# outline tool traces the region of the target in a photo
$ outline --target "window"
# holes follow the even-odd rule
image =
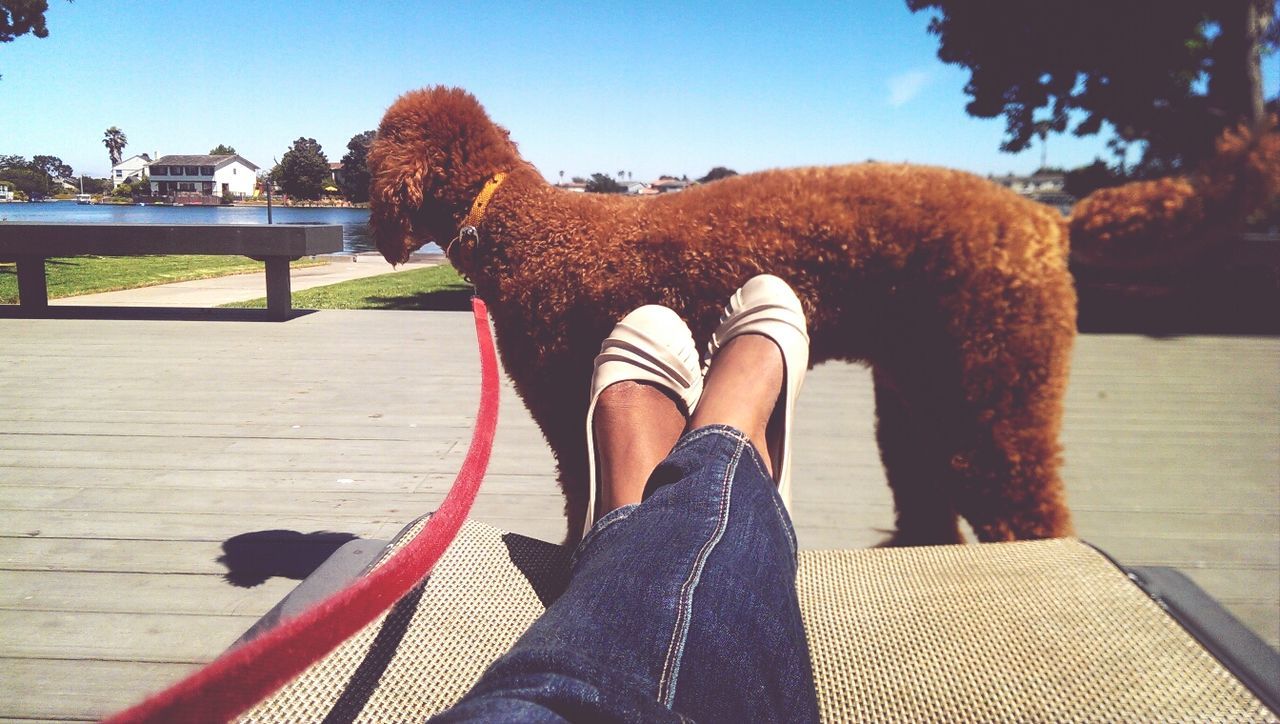
[[[198,176],[200,173],[198,166],[186,166],[184,175],[189,176]]]
[[[205,176],[214,176],[214,166],[200,166],[200,175]]]
[[[151,175],[156,176],[163,176],[168,175],[167,167],[162,165],[153,165],[150,167]]]
[[[114,172],[115,177],[118,178],[122,178],[124,172],[120,169],[116,169]]]
[[[213,192],[213,182],[202,182],[202,193],[206,195],[211,195]]]
[[[176,184],[178,191],[185,191],[194,192],[196,189],[195,184],[191,182],[181,182]]]

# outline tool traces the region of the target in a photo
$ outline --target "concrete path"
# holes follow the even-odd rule
[[[50,300],[52,306],[132,307],[176,307],[207,308],[266,296],[265,275],[262,271],[220,277]],[[377,254],[363,254],[354,256],[330,256],[330,263],[322,266],[296,267],[291,270],[291,287],[294,292],[361,278],[437,265],[443,262],[443,255],[415,255],[408,263],[394,267]]]

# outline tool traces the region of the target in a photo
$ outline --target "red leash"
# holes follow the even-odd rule
[[[472,302],[480,354],[482,383],[479,408],[471,442],[461,468],[444,501],[416,537],[379,568],[294,619],[229,652],[183,680],[134,707],[112,716],[107,722],[225,722],[233,719],[280,688],[388,609],[431,571],[436,562],[454,539],[467,516],[487,469],[497,421],[499,392],[496,356],[489,330],[486,305],[476,297]]]

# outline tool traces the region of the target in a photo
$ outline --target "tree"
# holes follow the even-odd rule
[[[596,193],[621,193],[626,191],[625,187],[623,186],[606,173],[594,173],[586,183],[585,191]]]
[[[122,151],[127,145],[127,137],[118,127],[112,126],[105,131],[103,141],[104,145],[108,150],[112,166],[119,164],[122,158]]]
[[[111,191],[111,184],[109,180],[104,178],[94,178],[83,175],[77,180],[85,193],[94,194],[106,193]]]
[[[1064,191],[1077,199],[1082,199],[1094,191],[1100,189],[1119,185],[1125,183],[1127,177],[1112,170],[1101,159],[1097,159],[1091,164],[1066,172],[1064,178]]]
[[[52,181],[48,174],[38,169],[30,167],[11,167],[0,170],[0,181],[7,181],[30,198],[35,199],[43,198],[52,195],[54,191]]]
[[[365,202],[369,200],[369,189],[371,181],[371,174],[368,167],[367,158],[369,148],[377,132],[370,130],[351,137],[347,145],[348,152],[341,159],[342,169],[339,181],[339,185],[344,196],[352,202]]]
[[[315,139],[299,137],[293,144],[290,150],[286,151],[277,166],[278,174],[273,180],[277,181],[285,193],[298,198],[314,200],[319,199],[330,171],[327,158],[322,151],[321,147]]]
[[[1259,123],[1263,120],[1260,56],[1277,48],[1273,0],[1166,0],[1156,5],[1144,2],[1064,3],[1047,0],[905,0],[912,11],[936,10],[928,30],[940,38],[939,59],[968,68],[971,74],[965,90],[971,99],[966,108],[968,114],[986,119],[1004,115],[1007,133],[1000,150],[1018,153],[1042,133],[1066,131],[1074,113],[1079,119],[1071,130],[1077,136],[1096,134],[1107,121],[1115,128],[1110,145],[1121,158],[1131,144],[1143,144],[1142,170],[1147,174],[1167,172],[1196,163],[1212,152],[1212,143],[1224,128],[1242,122]]]
[[[37,155],[32,157],[31,166],[40,169],[53,178],[62,179],[69,179],[74,176],[74,171],[70,165],[64,163],[60,158],[55,156],[43,155]]]
[[[0,0],[0,43],[9,42],[30,32],[37,38],[46,38],[48,34],[45,17],[48,6],[47,0]]]
[[[0,42],[9,42],[29,32],[38,38],[45,38],[49,35],[44,17],[48,7],[47,0],[0,0]]]
[[[698,179],[698,183],[706,183],[724,178],[739,175],[736,171],[722,166],[718,166],[713,168],[704,176]]]
[[[208,155],[236,155],[237,153],[236,149],[230,145],[220,144],[210,150]]]

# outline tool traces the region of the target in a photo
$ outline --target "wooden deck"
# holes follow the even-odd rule
[[[322,312],[278,324],[243,322],[0,319],[0,719],[93,719],[122,707],[215,657],[297,582],[279,575],[248,589],[226,582],[222,543],[233,536],[264,531],[333,532],[384,538],[438,503],[463,457],[476,402],[478,379],[469,315],[450,312]],[[1064,435],[1069,492],[1080,535],[1127,564],[1172,564],[1185,572],[1273,645],[1280,645],[1280,339],[1087,336],[1079,340]],[[857,366],[827,365],[812,371],[800,403],[794,516],[805,548],[860,547],[875,544],[892,521],[891,506],[875,448],[869,375]],[[474,516],[513,531],[557,541],[565,532],[550,456],[517,397],[505,389],[495,457]]]

